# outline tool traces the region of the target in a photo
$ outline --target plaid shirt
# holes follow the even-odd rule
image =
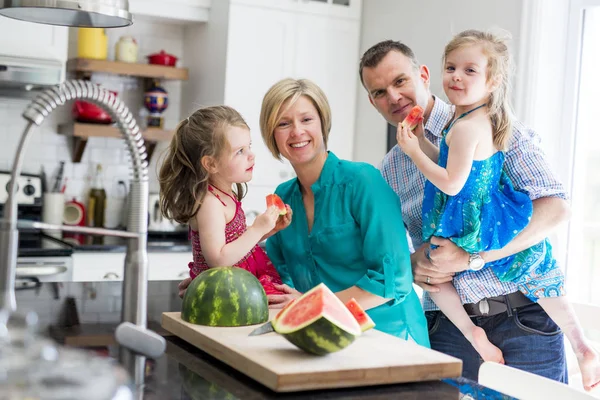
[[[505,169],[516,189],[527,193],[532,200],[544,197],[558,197],[567,200],[567,195],[563,186],[554,175],[546,161],[540,145],[540,138],[534,131],[517,122],[514,124],[513,133],[506,154]],[[425,183],[426,179],[407,155],[406,156],[396,144],[383,159],[380,169],[384,178],[400,198],[402,205],[402,214],[414,248],[420,247],[422,243],[422,203]],[[457,275],[453,282],[463,303],[475,303],[484,298],[502,295],[517,291],[517,286],[511,282],[500,282],[490,268],[485,268],[479,271],[466,271]],[[430,116],[425,126],[425,136],[438,147],[441,139],[442,131],[453,115],[453,108],[438,97],[434,96],[435,103]],[[423,299],[423,306],[426,312],[439,309],[425,291]]]

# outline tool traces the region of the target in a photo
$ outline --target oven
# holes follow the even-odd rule
[[[15,284],[15,290],[23,289],[36,288],[45,282],[65,282],[72,281],[73,273],[73,265],[72,260],[73,246],[68,243],[37,230],[26,230],[19,230],[19,237]],[[24,220],[41,221],[43,204],[42,199],[43,184],[41,176],[30,174],[22,174],[19,178],[16,198],[18,205],[18,220]],[[4,211],[4,204],[6,200],[8,183],[10,179],[10,172],[0,171],[0,213]]]

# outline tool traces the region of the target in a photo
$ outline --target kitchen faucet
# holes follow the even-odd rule
[[[148,183],[147,153],[139,127],[132,114],[121,99],[99,86],[88,81],[78,80],[71,80],[40,93],[27,107],[22,115],[28,121],[17,148],[12,168],[7,200],[4,209],[4,214],[0,222],[0,310],[15,312],[17,307],[14,288],[17,259],[19,228],[30,228],[68,231],[99,235],[117,236],[127,238],[127,249],[125,258],[121,316],[122,322],[117,328],[115,335],[119,346],[119,360],[135,381],[137,386],[144,384],[145,356],[157,358],[165,351],[165,339],[147,328],[147,282],[148,268],[147,245]],[[33,124],[40,126],[50,113],[67,102],[76,99],[83,99],[104,108],[117,123],[130,155],[133,177],[130,187],[130,199],[128,203],[128,216],[127,231],[123,231],[89,227],[54,225],[29,221],[17,221],[16,183],[21,171],[25,149]]]

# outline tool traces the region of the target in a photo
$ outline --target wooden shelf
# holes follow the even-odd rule
[[[72,153],[72,158],[74,163],[80,162],[87,143],[88,138],[93,137],[105,137],[122,138],[122,135],[117,127],[113,125],[77,123],[76,122],[71,124],[59,125],[58,130],[61,133],[72,138],[73,142]],[[157,142],[170,140],[175,132],[156,128],[149,128],[142,132],[142,137],[144,138],[149,160],[151,157]]]
[[[128,63],[115,61],[78,58],[74,58],[67,61],[67,71],[84,75],[95,72],[99,72],[123,75],[145,78],[177,80],[188,80],[188,68],[183,68],[171,67],[158,65],[137,63]]]

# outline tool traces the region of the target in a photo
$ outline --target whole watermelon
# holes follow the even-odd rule
[[[236,267],[220,267],[206,270],[193,279],[186,291],[183,300],[181,318],[187,322],[200,325],[230,327],[259,324],[267,321],[269,316],[268,303],[264,289],[257,278],[246,270]]]

